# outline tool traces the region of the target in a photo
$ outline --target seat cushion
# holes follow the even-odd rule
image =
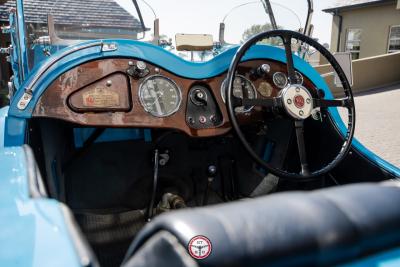
[[[152,248],[147,245],[148,241],[159,232],[168,232],[178,240],[177,246],[181,246],[187,253],[190,240],[197,235],[205,235],[212,243],[212,252],[207,258],[195,261],[200,266],[325,266],[353,260],[367,254],[400,245],[400,188],[397,183],[384,183],[382,184],[359,184],[337,187],[309,192],[293,192],[276,194],[256,199],[239,201],[231,203],[183,210],[162,215],[147,224],[134,240],[125,259],[133,259],[137,251]],[[159,266],[169,266],[160,256]],[[155,253],[149,254],[157,258]]]

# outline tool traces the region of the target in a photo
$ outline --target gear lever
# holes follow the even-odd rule
[[[204,206],[208,204],[208,193],[212,183],[213,182],[215,177],[216,177],[217,171],[217,167],[214,165],[209,165],[207,169],[207,186],[204,194],[203,201],[203,206]]]
[[[155,149],[154,154],[154,167],[153,184],[153,188],[151,198],[148,209],[147,214],[147,221],[149,221],[152,219],[153,215],[154,204],[156,196],[158,179],[159,171],[159,150],[157,149]]]

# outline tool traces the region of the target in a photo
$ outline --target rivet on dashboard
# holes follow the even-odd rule
[[[160,73],[160,69],[159,68],[155,68],[154,70],[156,73]]]
[[[304,111],[300,110],[299,113],[300,116],[303,116],[304,115]]]
[[[128,64],[129,66],[133,66],[134,64],[134,62],[133,61],[129,61]]]
[[[109,79],[106,83],[106,86],[110,87],[112,85],[112,81],[110,80]]]
[[[287,99],[287,104],[290,104],[288,105],[292,104],[292,100],[291,99]]]

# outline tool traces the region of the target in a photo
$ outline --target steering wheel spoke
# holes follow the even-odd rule
[[[286,59],[287,66],[288,76],[289,81],[291,84],[296,83],[297,78],[296,77],[293,59],[292,45],[291,41],[292,39],[291,35],[287,34],[286,34],[282,36],[282,37],[285,49]]]
[[[296,120],[295,122],[295,126],[297,142],[299,155],[301,167],[301,174],[304,175],[309,175],[310,173],[308,164],[307,159],[305,144],[304,133],[304,121],[302,120]]]
[[[272,98],[263,98],[251,99],[247,98],[241,99],[237,98],[240,103],[240,106],[253,106],[272,107],[278,107],[282,106],[281,99],[279,98],[274,98],[276,97]]]
[[[314,107],[319,107],[323,108],[332,107],[345,107],[349,108],[352,107],[351,100],[350,102],[349,98],[344,98],[340,99],[334,99],[330,100],[326,99],[313,99],[314,105]]]

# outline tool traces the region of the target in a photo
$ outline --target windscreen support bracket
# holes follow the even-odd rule
[[[269,0],[263,0],[261,1],[264,7],[266,13],[269,15],[271,24],[274,30],[276,30],[278,29],[275,17],[271,4]]]

